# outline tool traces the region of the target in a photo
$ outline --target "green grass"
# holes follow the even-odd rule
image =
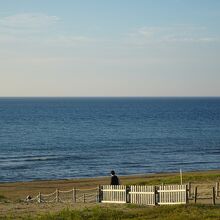
[[[175,175],[172,174],[168,176],[162,176],[164,175],[158,176],[151,178],[147,178],[144,180],[140,180],[129,182],[128,185],[159,185],[163,183],[166,184],[180,184],[180,177],[178,173]],[[183,173],[183,182],[185,183],[189,182],[196,183],[202,183],[215,182],[219,182],[220,180],[220,174],[214,173]]]
[[[220,206],[200,205],[185,205],[153,207],[148,207],[132,205],[117,206],[113,206],[108,207],[98,206],[94,208],[85,208],[81,210],[77,210],[65,209],[58,213],[50,213],[39,216],[33,217],[29,216],[18,218],[24,220],[72,220],[131,220],[129,219],[138,220],[204,220],[220,220]],[[13,219],[18,219],[14,216],[2,218],[10,220]]]
[[[0,202],[7,202],[8,200],[5,196],[1,195],[0,196]]]
[[[119,205],[106,205],[100,204],[93,208],[71,208],[65,209],[60,212],[51,212],[49,207],[47,214],[40,214],[39,210],[32,212],[29,217],[26,213],[17,214],[17,217],[15,213],[9,215],[0,217],[0,220],[17,220],[15,219],[24,220],[92,220],[128,220],[132,219],[137,220],[203,220],[220,220],[220,205],[213,206],[211,205],[194,205],[190,204],[186,205],[166,206],[158,206],[154,207],[138,206],[133,204]],[[177,174],[161,174],[151,177],[151,176],[138,179],[131,181],[125,183],[128,185],[160,185],[161,183],[168,184],[180,184],[180,178],[178,172]],[[209,172],[197,172],[193,173],[183,173],[183,182],[185,183],[189,182],[196,183],[209,183],[220,182],[220,175],[216,172],[211,173]],[[3,203],[7,202],[7,198],[0,194],[0,202]]]
[[[163,206],[161,207],[135,207],[131,209],[128,206],[126,209],[108,208],[103,208],[97,207],[92,209],[88,209],[80,211],[72,211],[67,209],[57,214],[53,215],[49,215],[43,216],[38,219],[43,220],[91,220],[127,220],[131,219],[138,220],[146,219],[169,220],[184,220],[189,219],[187,220],[216,219],[220,219],[220,212],[219,207],[207,206]]]

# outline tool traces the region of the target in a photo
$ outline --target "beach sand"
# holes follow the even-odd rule
[[[97,187],[99,185],[104,185],[109,184],[110,180],[110,176],[108,177],[86,178],[78,179],[62,180],[38,181],[26,182],[4,183],[0,183],[0,217],[7,215],[15,215],[17,216],[33,214],[34,215],[48,212],[48,210],[53,211],[58,211],[63,209],[67,207],[76,208],[83,208],[88,207],[97,206],[97,203],[81,203],[73,204],[57,203],[45,204],[31,203],[29,204],[24,201],[27,195],[36,196],[40,192],[46,194],[53,193],[56,189],[65,190],[70,190],[74,188],[81,189],[88,189]],[[183,173],[183,181],[186,185],[190,181],[192,184],[192,192],[195,186],[200,186],[198,189],[200,195],[211,196],[212,188],[217,183],[215,182],[220,182],[220,170],[215,170],[211,171],[207,171],[191,172]],[[157,174],[148,174],[128,176],[119,176],[120,178],[121,184],[128,185],[139,184],[156,185],[160,185],[161,183],[168,184],[180,184],[180,178],[179,173],[159,173]],[[198,203],[207,203],[211,204],[211,200],[198,200]],[[220,203],[218,198],[217,203]],[[98,204],[102,206],[105,204]]]

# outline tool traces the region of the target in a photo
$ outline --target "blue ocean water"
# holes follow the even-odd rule
[[[0,98],[0,182],[25,181],[40,179],[62,179],[78,177],[92,177],[109,175],[110,170],[114,169],[120,175],[178,171],[181,167],[182,171],[216,169],[220,169],[220,98]]]

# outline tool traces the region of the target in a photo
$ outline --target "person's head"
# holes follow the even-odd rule
[[[111,175],[115,175],[115,171],[113,169],[111,172]]]

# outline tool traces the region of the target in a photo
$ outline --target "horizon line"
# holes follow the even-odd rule
[[[219,94],[218,96],[0,96],[0,98],[220,98]]]

